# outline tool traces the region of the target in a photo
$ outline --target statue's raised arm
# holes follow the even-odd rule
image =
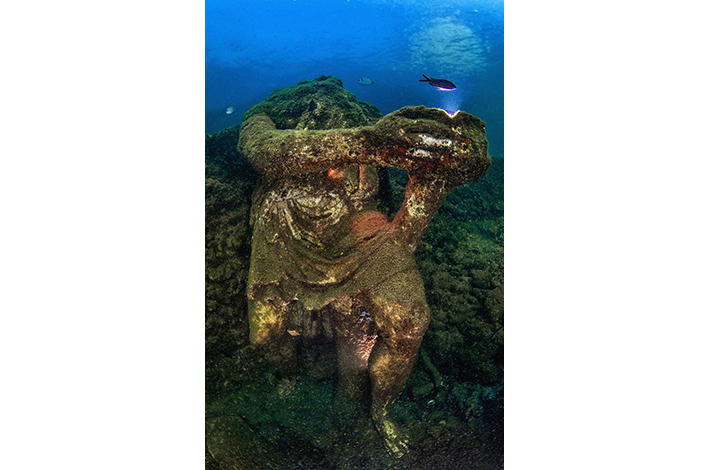
[[[404,169],[413,173],[435,173],[446,178],[454,185],[460,185],[484,175],[490,163],[485,135],[485,124],[479,119],[465,112],[459,112],[452,117],[442,110],[420,106],[416,107],[406,107],[385,116],[372,125],[350,128],[320,130],[292,129],[278,130],[270,117],[264,113],[253,115],[246,120],[242,128],[239,149],[259,172],[267,176],[275,176],[322,171],[350,166],[389,166]]]

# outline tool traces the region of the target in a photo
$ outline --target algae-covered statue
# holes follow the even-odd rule
[[[252,205],[253,238],[248,287],[250,340],[292,381],[298,372],[299,362],[293,336],[299,334],[296,311],[328,311],[337,346],[340,390],[353,398],[369,393],[372,419],[391,453],[401,457],[407,449],[407,440],[388,416],[388,409],[408,378],[430,318],[423,285],[414,260],[414,248],[440,205],[454,188],[485,175],[490,162],[483,121],[462,111],[452,117],[441,110],[422,107],[406,107],[383,117],[375,107],[356,100],[337,77],[325,76],[277,91],[245,114],[238,147],[262,177]],[[409,177],[403,203],[392,220],[378,210],[378,169],[386,166],[407,170]]]

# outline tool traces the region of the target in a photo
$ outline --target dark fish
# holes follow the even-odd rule
[[[314,111],[317,107],[317,103],[313,100],[311,100],[309,105],[308,110],[310,112]]]
[[[444,79],[430,78],[423,74],[424,78],[419,80],[421,82],[429,82],[429,84],[443,90],[451,90],[456,89],[456,85],[452,82],[448,80]]]

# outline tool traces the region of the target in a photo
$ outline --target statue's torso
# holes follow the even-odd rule
[[[272,242],[290,240],[299,242],[315,250],[331,251],[335,247],[344,249],[351,219],[359,213],[375,209],[378,186],[377,173],[375,167],[350,167],[344,169],[330,170],[326,173],[316,173],[263,182],[253,208],[253,221],[255,229],[263,229],[268,239]]]

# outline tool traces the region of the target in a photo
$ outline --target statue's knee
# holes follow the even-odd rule
[[[415,305],[409,304],[400,309],[392,309],[379,319],[378,335],[389,350],[396,351],[403,357],[410,357],[416,354],[429,324],[429,311],[426,305],[419,304]],[[390,312],[390,316],[386,315]]]
[[[269,343],[273,341],[273,337],[278,335],[284,327],[283,322],[283,316],[281,311],[267,303],[259,302],[251,302],[249,306],[249,322],[250,342],[257,347],[262,348],[269,345]]]

